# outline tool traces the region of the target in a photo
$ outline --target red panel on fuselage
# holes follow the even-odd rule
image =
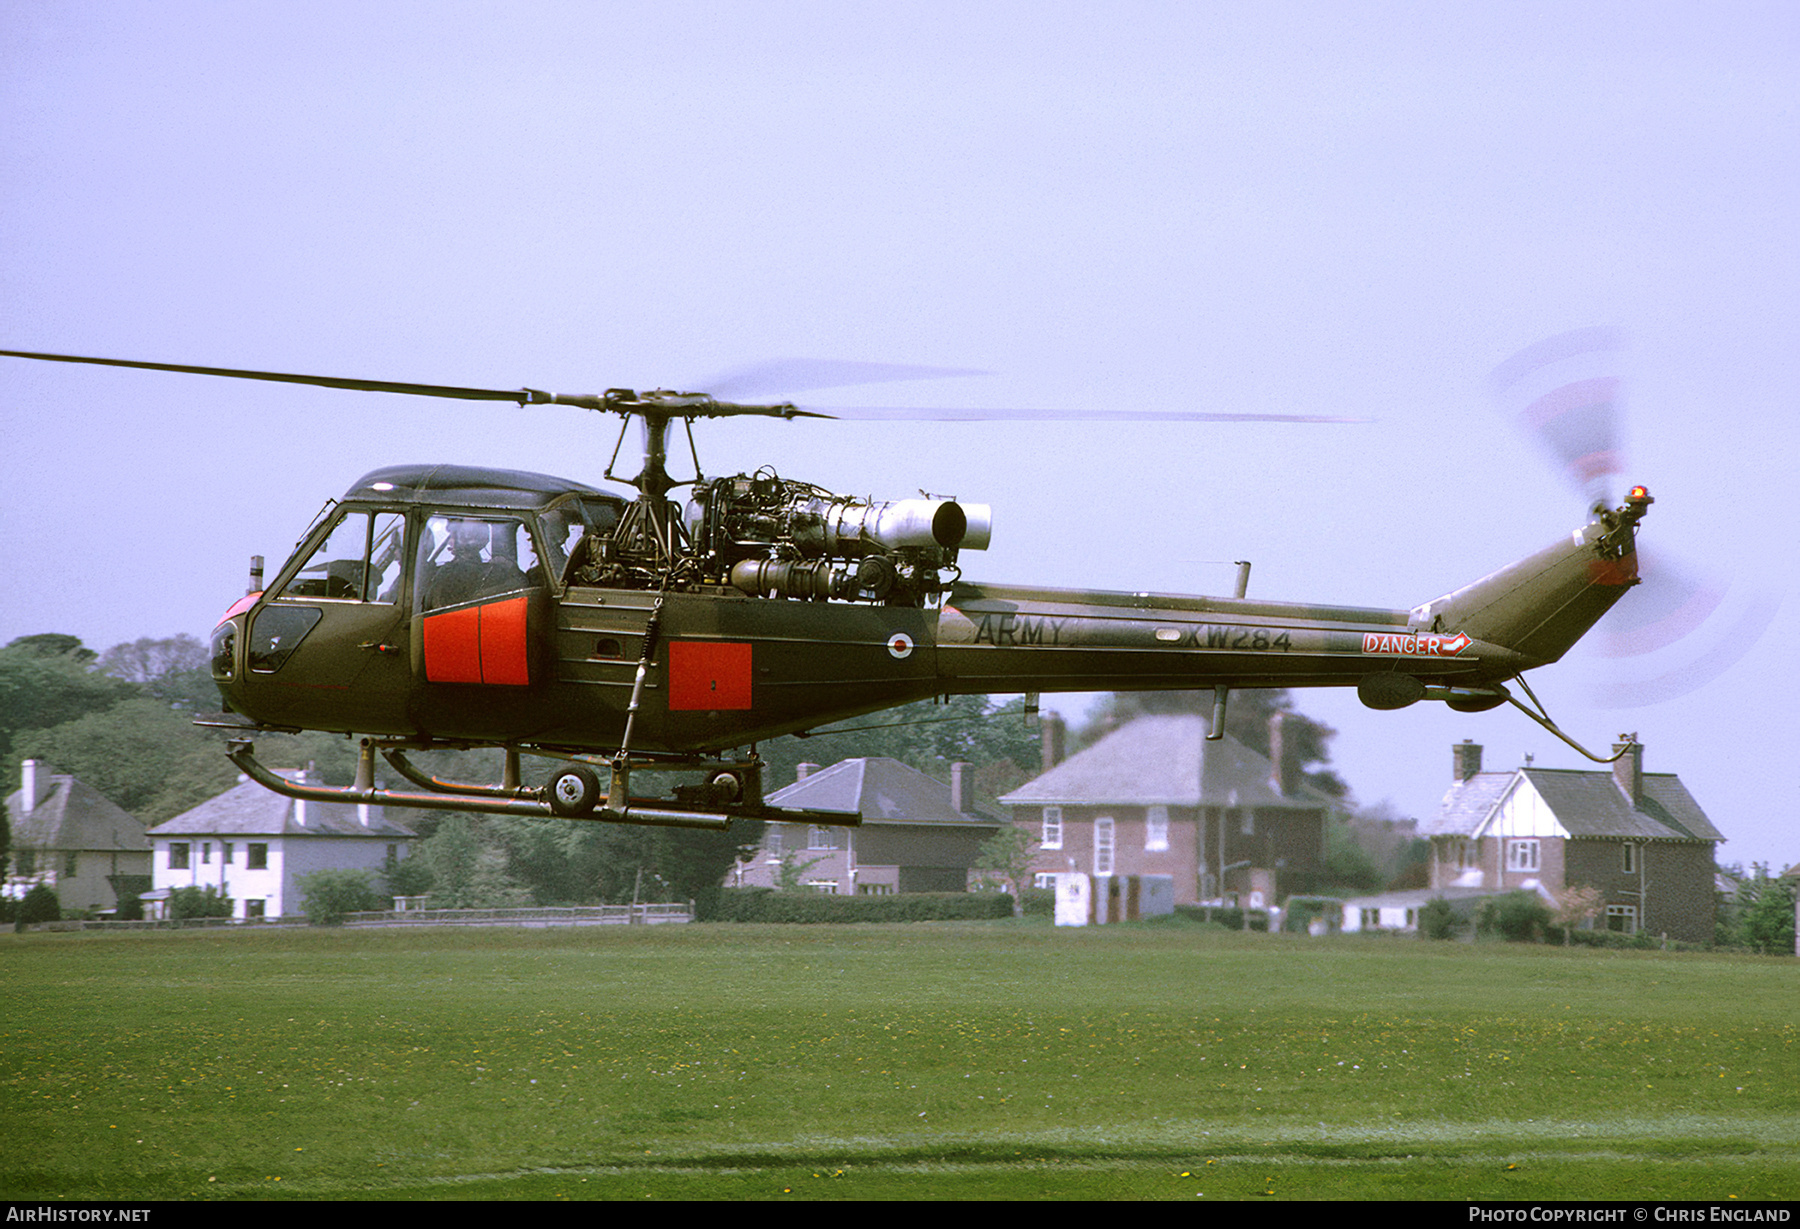
[[[676,642],[669,643],[669,708],[673,711],[730,711],[751,709],[751,675],[752,647],[750,643]]]
[[[425,676],[429,682],[524,686],[530,682],[527,646],[527,598],[523,595],[506,600],[430,615],[424,621]]]

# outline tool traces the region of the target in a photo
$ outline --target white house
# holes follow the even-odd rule
[[[211,886],[233,900],[233,916],[244,920],[300,913],[304,902],[297,878],[322,869],[382,870],[388,861],[406,858],[414,831],[386,817],[382,807],[289,799],[245,779],[232,789],[151,829],[153,887],[159,892],[192,886]],[[282,773],[292,779],[305,780],[304,770]]]

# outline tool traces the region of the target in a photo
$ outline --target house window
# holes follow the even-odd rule
[[[1033,887],[1040,889],[1049,889],[1053,890],[1058,886],[1056,873],[1036,873],[1033,877]]]
[[[1169,847],[1168,840],[1169,815],[1167,806],[1158,805],[1147,808],[1146,827],[1145,850],[1152,852],[1166,851]]]
[[[1508,871],[1533,872],[1539,870],[1539,841],[1535,839],[1515,839],[1506,841],[1506,863]]]
[[[1632,905],[1608,905],[1606,909],[1606,922],[1608,930],[1628,934],[1636,934],[1638,929],[1638,914],[1637,907]]]
[[[201,861],[203,865],[210,864],[211,860],[212,845],[211,842],[202,842],[202,854]]]
[[[1113,818],[1108,816],[1096,818],[1094,833],[1094,874],[1109,875],[1114,871],[1115,836]]]
[[[1057,850],[1062,848],[1063,832],[1062,826],[1063,816],[1060,806],[1048,806],[1043,809],[1043,816],[1040,841],[1040,848]]]
[[[1637,874],[1637,846],[1629,841],[1622,845],[1622,872],[1626,874]]]
[[[73,877],[77,875],[77,863],[78,851],[70,850],[65,853],[63,875]]]
[[[1360,910],[1360,924],[1362,929],[1367,930],[1379,929],[1381,925],[1380,912],[1379,907],[1365,907]]]
[[[234,847],[232,842],[222,842],[222,863],[230,866],[233,862]]]
[[[1245,808],[1240,814],[1240,834],[1247,836],[1255,835],[1255,828],[1254,811]]]
[[[895,894],[895,885],[883,883],[858,883],[857,888],[859,896],[883,896]]]
[[[189,868],[190,846],[188,842],[170,843],[168,857],[168,865],[171,870]]]
[[[837,894],[838,882],[834,880],[808,880],[806,886],[810,889],[821,894]]]
[[[268,843],[249,843],[247,847],[246,868],[250,870],[258,870],[267,869]]]
[[[265,916],[265,900],[245,900],[245,918],[250,919],[259,919]]]
[[[820,850],[825,851],[836,850],[838,846],[836,830],[826,826],[812,825],[809,829],[809,850]]]
[[[773,824],[768,827],[765,843],[768,862],[780,862],[783,856],[783,843],[784,825]]]

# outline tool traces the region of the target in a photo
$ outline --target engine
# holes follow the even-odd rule
[[[991,537],[991,508],[933,497],[877,502],[835,495],[811,484],[787,480],[766,469],[756,474],[717,479],[697,485],[686,513],[692,555],[706,581],[728,584],[746,594],[810,600],[832,599],[915,605],[946,588],[960,574],[955,561],[960,549],[985,549]]]

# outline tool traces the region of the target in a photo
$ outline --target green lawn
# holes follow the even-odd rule
[[[549,931],[332,931],[0,936],[0,1195],[9,1198],[1070,1198],[1171,1198],[1792,1199],[1800,1197],[1800,963],[1784,959],[1227,934],[1176,923],[1063,932],[1027,922],[898,926],[680,926]]]

